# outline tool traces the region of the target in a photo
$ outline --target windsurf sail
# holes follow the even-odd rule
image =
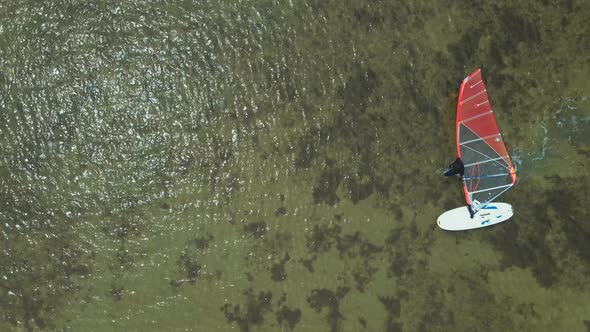
[[[456,137],[457,153],[463,162],[465,168],[463,180],[466,203],[471,206],[474,213],[498,197],[515,184],[516,178],[515,169],[510,159],[498,128],[482,77],[480,68],[463,80],[460,90],[458,100],[456,124]]]

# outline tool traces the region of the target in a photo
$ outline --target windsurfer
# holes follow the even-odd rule
[[[475,214],[475,213],[472,208],[470,203],[469,205],[467,205],[468,210],[470,214],[470,218],[473,219]]]
[[[464,165],[460,158],[457,158],[453,163],[449,165],[449,169],[444,173],[444,176],[452,176],[458,174],[462,177],[463,177],[464,173]]]

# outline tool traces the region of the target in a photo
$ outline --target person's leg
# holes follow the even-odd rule
[[[471,205],[468,205],[468,210],[470,214],[471,219],[473,219],[475,214],[472,209]]]

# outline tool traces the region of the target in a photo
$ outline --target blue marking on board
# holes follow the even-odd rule
[[[483,225],[490,222],[490,219],[487,220],[483,221],[482,220],[481,225]]]
[[[494,206],[485,206],[481,209],[498,209],[498,207]]]
[[[502,216],[503,215],[499,215],[495,218],[501,218]]]

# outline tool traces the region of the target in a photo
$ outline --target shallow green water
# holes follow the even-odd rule
[[[585,1],[476,3],[411,1],[258,1],[165,2],[7,1],[0,4],[0,272],[0,330],[129,331],[438,331],[590,331],[590,228],[588,211],[590,120],[589,4]],[[460,80],[480,66],[505,140],[520,169],[519,184],[501,198],[515,207],[516,215],[504,225],[469,233],[451,234],[439,230],[434,222],[441,212],[464,204],[458,181],[439,177],[442,167],[454,159],[454,113]]]

